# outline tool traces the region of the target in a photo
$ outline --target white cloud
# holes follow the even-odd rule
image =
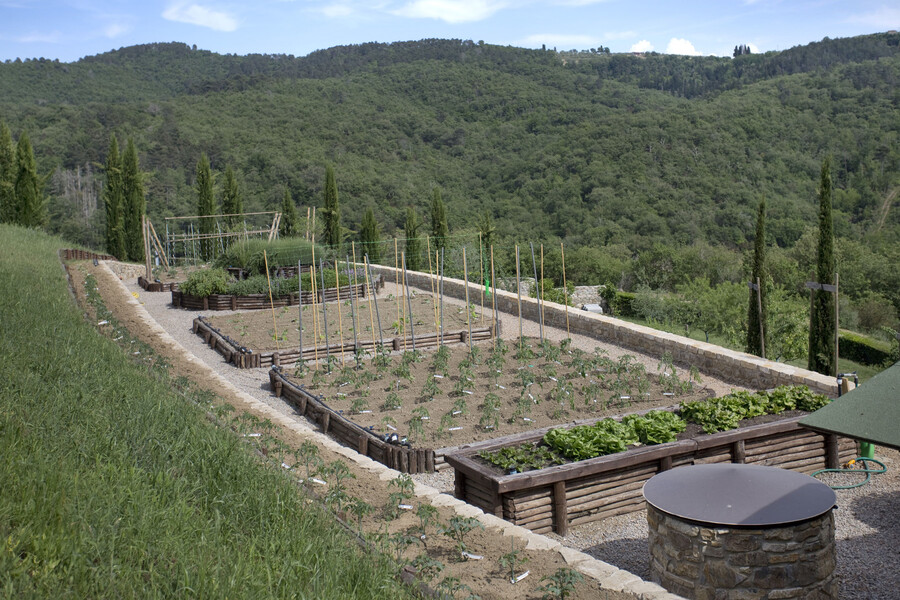
[[[522,40],[520,45],[525,46],[535,46],[543,44],[548,46],[568,49],[573,48],[581,48],[595,46],[600,43],[599,39],[595,37],[587,35],[571,34],[556,34],[548,33],[531,35]]]
[[[62,41],[62,34],[58,31],[51,32],[34,32],[13,38],[15,42],[24,43],[49,43],[54,44]]]
[[[877,10],[851,16],[847,20],[851,22],[859,23],[873,27],[878,31],[883,31],[900,28],[900,9],[883,6]]]
[[[414,0],[393,13],[399,16],[414,18],[425,18],[442,20],[452,24],[484,20],[508,5],[503,0]]]
[[[231,32],[237,29],[237,20],[228,13],[216,10],[207,6],[177,2],[169,6],[162,14],[163,18],[172,21],[186,23],[210,28],[217,31]]]
[[[347,17],[355,13],[354,7],[344,4],[335,4],[333,5],[329,5],[321,8],[319,12],[327,17],[334,18],[340,18]]]
[[[647,40],[641,40],[631,46],[630,51],[633,52],[649,52],[654,49],[653,45]]]
[[[751,42],[746,44],[750,49],[752,54],[759,54],[760,50],[758,46],[757,46]]]
[[[691,42],[685,39],[677,38],[672,38],[669,42],[666,49],[666,53],[671,54],[697,56],[702,54],[696,50]]]
[[[127,32],[131,29],[129,26],[118,24],[110,24],[104,28],[104,35],[109,38],[114,38],[119,36]]]

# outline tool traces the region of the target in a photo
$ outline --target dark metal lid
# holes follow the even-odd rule
[[[805,474],[773,467],[738,464],[710,464],[675,468],[656,475],[645,484],[643,491],[645,499],[657,509],[683,519],[714,525],[754,527],[785,525],[815,518],[831,510],[836,503],[836,495],[830,487]]]

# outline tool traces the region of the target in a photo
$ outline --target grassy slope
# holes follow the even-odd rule
[[[262,467],[235,436],[212,426],[198,409],[173,393],[169,384],[153,378],[83,319],[68,293],[56,253],[61,241],[35,232],[0,225],[0,357],[0,490],[0,597],[252,597],[365,598],[403,596],[386,565],[365,556],[313,506],[307,505],[294,487],[279,474]]]

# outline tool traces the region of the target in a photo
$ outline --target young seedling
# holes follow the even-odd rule
[[[390,493],[385,509],[385,517],[389,520],[393,520],[397,518],[401,509],[401,505],[407,507],[406,502],[413,497],[415,485],[411,477],[407,474],[402,474],[390,481],[388,487],[397,489]]]
[[[432,401],[440,392],[435,379],[436,378],[430,377],[426,379],[425,385],[423,389],[423,398],[427,401]]]
[[[386,397],[381,409],[387,411],[396,410],[400,409],[402,405],[400,397],[397,392],[392,390]]]
[[[488,393],[485,397],[482,407],[482,414],[478,425],[485,429],[497,429],[499,425],[499,421],[501,402],[499,397],[493,393]]]
[[[446,576],[436,587],[437,591],[451,598],[462,598],[465,600],[480,600],[480,596],[476,595],[469,586],[460,582],[459,578],[452,576]],[[464,594],[458,597],[458,593]]]
[[[427,409],[423,406],[420,406],[412,411],[412,416],[407,422],[409,429],[409,438],[417,440],[424,437],[424,420],[427,420],[430,416]]]
[[[351,402],[350,411],[353,414],[360,414],[363,410],[367,410],[369,405],[366,397],[363,395],[354,398]]]
[[[519,550],[515,548],[515,538],[511,538],[511,551],[501,556],[499,562],[502,568],[509,569],[510,575],[510,583],[516,584],[527,576],[527,571],[518,576],[516,574],[516,565],[523,565],[529,561],[528,557],[524,555],[524,550]]]
[[[415,569],[418,576],[421,581],[428,583],[443,571],[445,567],[440,561],[431,558],[425,553],[417,556],[410,564]]]
[[[423,503],[419,505],[416,511],[416,515],[419,519],[418,530],[417,530],[424,545],[428,527],[437,524],[438,511],[437,508],[430,504]]]
[[[540,580],[549,582],[537,589],[545,593],[542,597],[543,600],[553,599],[564,600],[575,590],[575,586],[583,580],[582,574],[569,568],[560,568],[552,575],[544,577]]]
[[[295,454],[298,461],[303,461],[305,464],[307,481],[311,476],[311,466],[319,466],[322,462],[319,456],[319,448],[312,441],[305,440]]]
[[[357,518],[358,534],[362,537],[362,521],[364,517],[370,514],[374,511],[374,507],[368,503],[359,498],[352,498],[348,504],[348,510]]]
[[[466,535],[475,528],[484,530],[484,525],[474,517],[463,517],[456,515],[450,518],[448,524],[439,528],[439,532],[454,541],[461,560],[468,560],[469,555],[465,539]]]

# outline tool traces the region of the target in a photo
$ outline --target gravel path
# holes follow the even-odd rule
[[[900,451],[878,448],[875,455],[889,467],[887,474],[874,476],[872,481],[860,488],[838,491],[838,509],[835,513],[838,556],[838,573],[842,581],[842,598],[850,600],[884,600],[900,598],[900,463]],[[235,369],[191,331],[192,320],[201,313],[172,308],[169,293],[148,293],[141,289],[132,278],[125,283],[129,290],[137,294],[147,310],[167,332],[187,349],[246,393],[287,415],[299,418],[290,406],[273,396],[268,384],[268,369]],[[636,513],[573,528],[564,539],[549,533],[549,537],[644,578],[649,575],[646,513]],[[651,372],[657,371],[658,357],[646,356],[579,335],[573,335],[573,344],[588,351],[600,346],[613,358],[630,353]],[[440,473],[415,475],[418,482],[452,493],[453,473],[447,470]],[[503,338],[514,338],[518,333],[518,318],[501,313]],[[721,396],[737,386],[706,376],[702,382]],[[539,323],[523,321],[525,336],[540,336]],[[565,331],[545,327],[545,335],[556,342],[565,339]],[[397,293],[392,283],[386,283],[384,294]],[[462,305],[461,301],[445,299],[449,304]],[[231,314],[226,311],[215,311],[217,315]]]

